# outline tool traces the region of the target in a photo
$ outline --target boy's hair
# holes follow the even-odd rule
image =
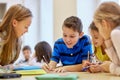
[[[78,31],[79,33],[82,32],[83,26],[81,21],[78,17],[74,16],[73,16],[66,18],[63,24],[63,27],[65,27],[73,29],[74,31]]]
[[[3,38],[4,42],[4,47],[2,52],[0,56],[0,63],[1,65],[5,65],[15,62],[18,57],[20,52],[21,46],[21,42],[19,38],[17,36],[14,30],[13,23],[13,21],[14,19],[18,21],[18,22],[23,20],[29,17],[32,17],[32,12],[27,8],[20,4],[16,4],[12,6],[8,9],[8,10],[3,17],[1,22],[0,25],[0,33],[2,33],[6,32],[6,34]],[[16,53],[17,54],[13,54],[14,50]]]
[[[99,32],[97,27],[95,26],[94,22],[92,22],[89,27],[89,29],[94,30],[98,32]]]
[[[28,50],[32,51],[31,50],[30,46],[27,45],[23,47],[22,51]]]
[[[46,41],[43,41],[36,44],[35,48],[34,49],[35,49],[35,54],[37,58],[37,62],[41,62],[42,59],[45,62],[47,61],[47,62],[50,62],[50,58],[51,58],[52,50],[51,46],[49,45],[49,43],[47,43]],[[44,58],[43,58],[44,55]],[[44,58],[46,58],[44,59]],[[46,59],[46,60],[45,60]]]
[[[120,8],[119,4],[118,4],[114,2],[110,1],[108,2],[103,2],[98,8],[95,12],[94,17],[94,21],[99,22],[101,22],[103,20],[108,20],[113,22],[117,25],[115,27],[119,25],[120,25]]]

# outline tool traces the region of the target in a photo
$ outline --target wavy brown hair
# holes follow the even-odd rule
[[[18,4],[11,6],[3,17],[2,20],[1,24],[0,25],[0,33],[6,32],[7,33],[6,36],[3,37],[4,43],[5,41],[3,48],[3,50],[0,56],[0,65],[6,65],[14,62],[18,57],[20,52],[21,44],[20,38],[18,38],[13,28],[12,22],[15,18],[17,21],[21,21],[29,17],[32,17],[32,15],[31,11],[27,8],[21,5],[21,4]]]

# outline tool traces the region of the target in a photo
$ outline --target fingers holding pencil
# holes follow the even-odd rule
[[[52,69],[49,65],[45,63],[42,67],[42,69],[43,69],[48,73],[49,73],[53,70]]]
[[[43,59],[45,63],[42,67],[42,69],[44,69],[48,74],[52,69],[52,68],[49,64],[49,63],[45,57],[44,55],[43,58]]]

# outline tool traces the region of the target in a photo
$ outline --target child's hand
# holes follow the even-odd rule
[[[90,66],[91,65],[90,61],[86,60],[85,59],[82,63],[82,70],[80,71],[87,71],[87,70]]]
[[[90,68],[88,70],[89,72],[94,73],[102,72],[102,69],[100,65],[98,64],[93,64],[95,65],[90,65]]]
[[[62,73],[67,71],[63,68],[65,67],[60,67],[55,69],[54,68],[54,72],[58,73]]]
[[[85,59],[82,63],[82,66],[83,68],[90,65],[91,64],[90,61],[86,60]]]
[[[49,72],[53,71],[52,67],[47,64],[45,64],[42,66],[42,70],[43,68],[47,73],[51,73]]]

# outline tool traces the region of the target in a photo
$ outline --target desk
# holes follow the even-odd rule
[[[120,80],[120,76],[116,76],[112,75],[109,73],[95,73],[81,72],[68,72],[74,74],[78,74],[79,75],[79,79],[77,80]],[[37,75],[30,75],[28,76],[22,76],[21,78],[9,79],[0,79],[1,80],[36,80],[35,77],[35,76],[39,76]]]

